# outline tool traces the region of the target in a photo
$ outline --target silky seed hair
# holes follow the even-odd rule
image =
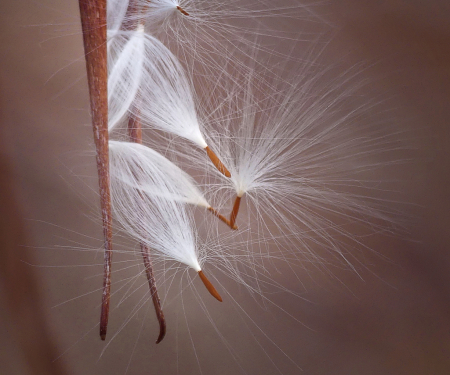
[[[142,25],[138,25],[137,31],[118,32],[110,39],[108,57],[109,76],[108,80],[109,92],[108,96],[110,109],[109,129],[110,133],[123,121],[125,116],[134,116],[140,119],[142,126],[163,131],[188,140],[205,150],[207,155],[218,170],[228,178],[230,173],[220,159],[207,144],[201,130],[201,125],[197,115],[195,103],[191,88],[191,84],[178,60],[164,45],[154,38],[146,34]]]
[[[312,63],[306,61],[298,70],[299,74],[289,80],[283,81],[273,90],[250,76],[242,76],[241,81],[247,82],[236,87],[231,84],[227,94],[207,96],[212,99],[211,108],[218,108],[214,120],[205,121],[211,143],[229,167],[232,178],[224,179],[206,164],[194,164],[200,168],[205,167],[216,177],[208,177],[217,191],[215,204],[221,211],[229,210],[231,225],[234,219],[241,229],[249,226],[250,240],[265,248],[264,242],[271,242],[295,255],[321,262],[321,254],[325,248],[339,259],[349,264],[348,250],[366,247],[357,230],[348,229],[355,225],[367,228],[366,233],[391,232],[401,228],[400,213],[395,207],[396,201],[388,202],[377,197],[389,184],[389,177],[381,174],[379,178],[375,177],[392,166],[406,162],[397,155],[405,148],[404,135],[396,130],[396,125],[372,115],[381,104],[359,96],[359,89],[368,84],[361,77],[358,67],[336,75],[334,67],[321,67],[318,61]],[[194,157],[184,151],[187,164],[192,165]],[[240,216],[235,209],[236,205],[245,210]]]
[[[154,195],[150,195],[142,191],[138,194],[135,190],[115,179],[111,185],[111,191],[114,217],[126,233],[139,242],[146,245],[161,256],[171,260],[175,260],[192,268],[197,272],[201,270],[202,257],[196,245],[196,236],[191,225],[192,218],[188,213],[185,206],[173,200]]]
[[[199,244],[199,240],[189,208],[185,205],[163,196],[150,194],[141,190],[134,189],[114,178],[111,182],[111,194],[114,216],[124,232],[156,253],[160,259],[179,262],[195,270],[211,295],[222,303],[222,298],[204,273],[202,267],[205,261],[207,249]]]
[[[161,198],[195,205],[205,208],[220,220],[233,229],[237,229],[236,225],[231,225],[228,220],[210,205],[203,194],[197,186],[194,179],[165,157],[152,149],[143,145],[136,143],[110,140],[109,144],[110,150],[110,166],[111,184],[120,184],[129,188],[131,192],[135,192],[138,201],[141,193],[151,196],[157,196]]]
[[[153,1],[137,0],[138,5],[144,12],[131,16],[133,22],[144,20],[148,32],[160,40],[173,51],[184,64],[190,66],[199,62],[206,70],[213,67],[222,59],[229,61],[239,59],[241,68],[247,66],[242,59],[248,57],[246,51],[249,46],[273,54],[273,50],[262,45],[257,39],[264,38],[278,42],[297,38],[300,28],[304,29],[306,24],[312,23],[319,18],[314,13],[314,7],[302,4],[294,0],[284,1],[283,5],[277,4],[269,4],[265,1],[255,0],[243,2],[239,0],[231,0],[226,2],[213,0],[157,0]],[[227,54],[227,51],[234,51],[233,55]],[[295,31],[292,31],[291,25],[295,25]],[[306,37],[307,33],[303,32],[302,37]]]
[[[153,196],[182,203],[187,203],[200,206],[207,208],[211,207],[197,186],[193,178],[183,171],[173,163],[163,156],[150,148],[140,144],[128,142],[116,141],[109,141],[110,148],[111,176],[111,185],[121,184],[124,189],[128,188],[138,196],[141,193],[149,196]]]

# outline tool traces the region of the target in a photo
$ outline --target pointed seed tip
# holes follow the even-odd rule
[[[177,10],[179,10],[183,15],[188,16],[189,16],[189,13],[184,10],[184,9],[179,6],[176,6]]]
[[[201,269],[198,273],[203,283],[211,295],[219,301],[219,302],[223,302],[222,298],[220,295],[209,280],[204,274],[202,270]]]

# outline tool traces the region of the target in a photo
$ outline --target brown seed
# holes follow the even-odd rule
[[[176,7],[183,15],[188,16],[189,16],[189,13],[187,12],[179,6]]]
[[[239,210],[241,199],[241,197],[237,196],[236,197],[232,211],[230,217],[230,226],[235,226],[236,217],[237,217]]]
[[[214,208],[210,207],[209,206],[208,211],[209,211],[223,222],[231,228],[231,229],[236,230],[238,229],[236,225],[231,225],[230,221],[224,217],[224,216],[217,212]]]
[[[212,296],[216,298],[218,301],[222,302],[222,298],[221,297],[210,281],[207,278],[204,274],[202,270],[201,269],[198,273],[201,279],[205,286]]]
[[[225,166],[220,160],[214,152],[207,146],[205,148],[208,156],[216,168],[224,175],[229,178],[231,177],[231,174]]]

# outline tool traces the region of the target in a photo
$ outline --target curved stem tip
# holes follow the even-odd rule
[[[205,148],[205,152],[206,150],[208,156],[216,168],[224,175],[229,178],[231,177],[231,174],[225,166],[220,160],[214,152],[207,146]]]
[[[161,342],[165,336],[166,332],[166,323],[163,311],[161,306],[161,302],[159,297],[153,272],[152,264],[150,254],[148,247],[141,243],[141,252],[143,257],[146,274],[148,280],[150,291],[160,328],[160,332],[158,337],[156,341],[156,345]]]
[[[149,285],[150,292],[154,306],[156,315],[159,323],[160,331],[159,335],[156,341],[156,344],[160,343],[163,339],[166,333],[166,323],[159,296],[154,276],[150,252],[149,248],[142,243],[140,245],[144,263],[147,278]],[[142,144],[142,128],[141,123],[137,115],[135,116],[129,116],[128,127],[128,134],[131,142]],[[141,198],[143,198],[140,192],[139,194]]]
[[[210,281],[207,278],[204,274],[202,270],[201,269],[198,273],[201,279],[205,286],[212,296],[216,298],[218,301],[222,302],[222,298],[221,297]]]

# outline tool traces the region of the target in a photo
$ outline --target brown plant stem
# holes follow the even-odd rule
[[[142,127],[140,121],[135,117],[130,115],[128,119],[128,135],[131,142],[135,143],[142,144]]]
[[[201,280],[205,286],[212,296],[216,298],[218,301],[222,302],[222,298],[209,280],[204,274],[202,270],[198,271],[198,275],[199,275]]]
[[[217,156],[209,147],[210,146],[206,146],[205,148],[205,152],[206,150],[208,156],[216,168],[224,175],[229,178],[231,177],[231,174],[225,166],[220,160]]]
[[[166,332],[166,323],[159,296],[156,285],[156,282],[154,277],[152,264],[151,260],[150,251],[148,247],[141,243],[140,245],[141,249],[141,253],[143,257],[146,274],[148,280],[150,291],[160,328],[160,332],[158,337],[156,341],[156,345],[161,342],[165,336]]]
[[[241,197],[237,196],[236,197],[233,207],[230,217],[230,226],[234,226],[238,214],[241,201]]]
[[[156,315],[159,323],[160,328],[160,332],[156,343],[161,342],[165,335],[166,331],[166,323],[155,281],[149,248],[142,243],[140,245],[147,277]],[[128,122],[128,134],[131,142],[142,144],[142,127],[140,122],[135,116],[130,116]]]
[[[209,207],[208,210],[209,211],[215,216],[218,218],[233,230],[237,230],[238,229],[236,225],[232,225],[231,222],[218,212],[212,207]]]
[[[90,99],[91,114],[93,126],[99,184],[100,201],[102,216],[102,222],[104,237],[104,274],[100,326],[100,338],[105,341],[108,322],[110,301],[112,245],[112,225],[110,189],[108,135],[108,113],[107,90],[107,56],[106,33],[106,0],[79,0],[80,11],[84,44]]]

